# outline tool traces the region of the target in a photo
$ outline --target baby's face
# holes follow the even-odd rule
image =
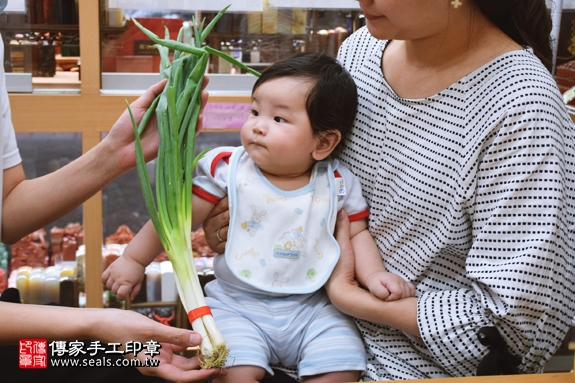
[[[252,96],[251,113],[241,129],[241,138],[242,144],[250,157],[264,172],[280,176],[286,176],[303,173],[310,169],[314,162],[312,154],[319,142],[318,138],[313,135],[311,124],[306,109],[307,94],[312,84],[308,81],[286,77],[267,81],[259,86]]]

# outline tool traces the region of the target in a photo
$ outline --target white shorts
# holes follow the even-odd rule
[[[332,305],[323,289],[311,294],[279,296],[256,292],[232,285],[217,279],[205,285],[207,300],[217,324],[230,350],[226,367],[244,365],[257,366],[266,370],[268,374],[273,375],[272,366],[280,365],[289,368],[296,368],[300,377],[339,371],[366,371],[366,354],[363,341],[353,320],[339,311]]]

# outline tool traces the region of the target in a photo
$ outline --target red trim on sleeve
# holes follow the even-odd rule
[[[200,188],[196,186],[192,185],[192,193],[205,200],[214,204],[216,204],[219,202],[220,198],[211,194]]]
[[[364,210],[354,214],[347,216],[349,217],[349,221],[352,222],[357,221],[361,219],[368,218],[369,214],[369,210],[365,209],[367,210]]]
[[[215,178],[215,169],[217,165],[220,160],[224,160],[227,164],[229,164],[229,160],[232,153],[233,152],[221,152],[214,158],[211,164],[210,172],[213,178],[214,176]]]

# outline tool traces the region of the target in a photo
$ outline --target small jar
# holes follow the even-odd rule
[[[45,273],[44,268],[33,268],[30,274],[29,280],[28,303],[33,304],[45,304]]]

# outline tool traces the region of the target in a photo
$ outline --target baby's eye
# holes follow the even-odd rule
[[[279,123],[286,122],[286,120],[284,118],[276,116],[275,118],[274,116],[274,121]]]
[[[253,116],[257,116],[259,115],[258,111],[257,111],[253,109],[251,111],[251,115]]]

